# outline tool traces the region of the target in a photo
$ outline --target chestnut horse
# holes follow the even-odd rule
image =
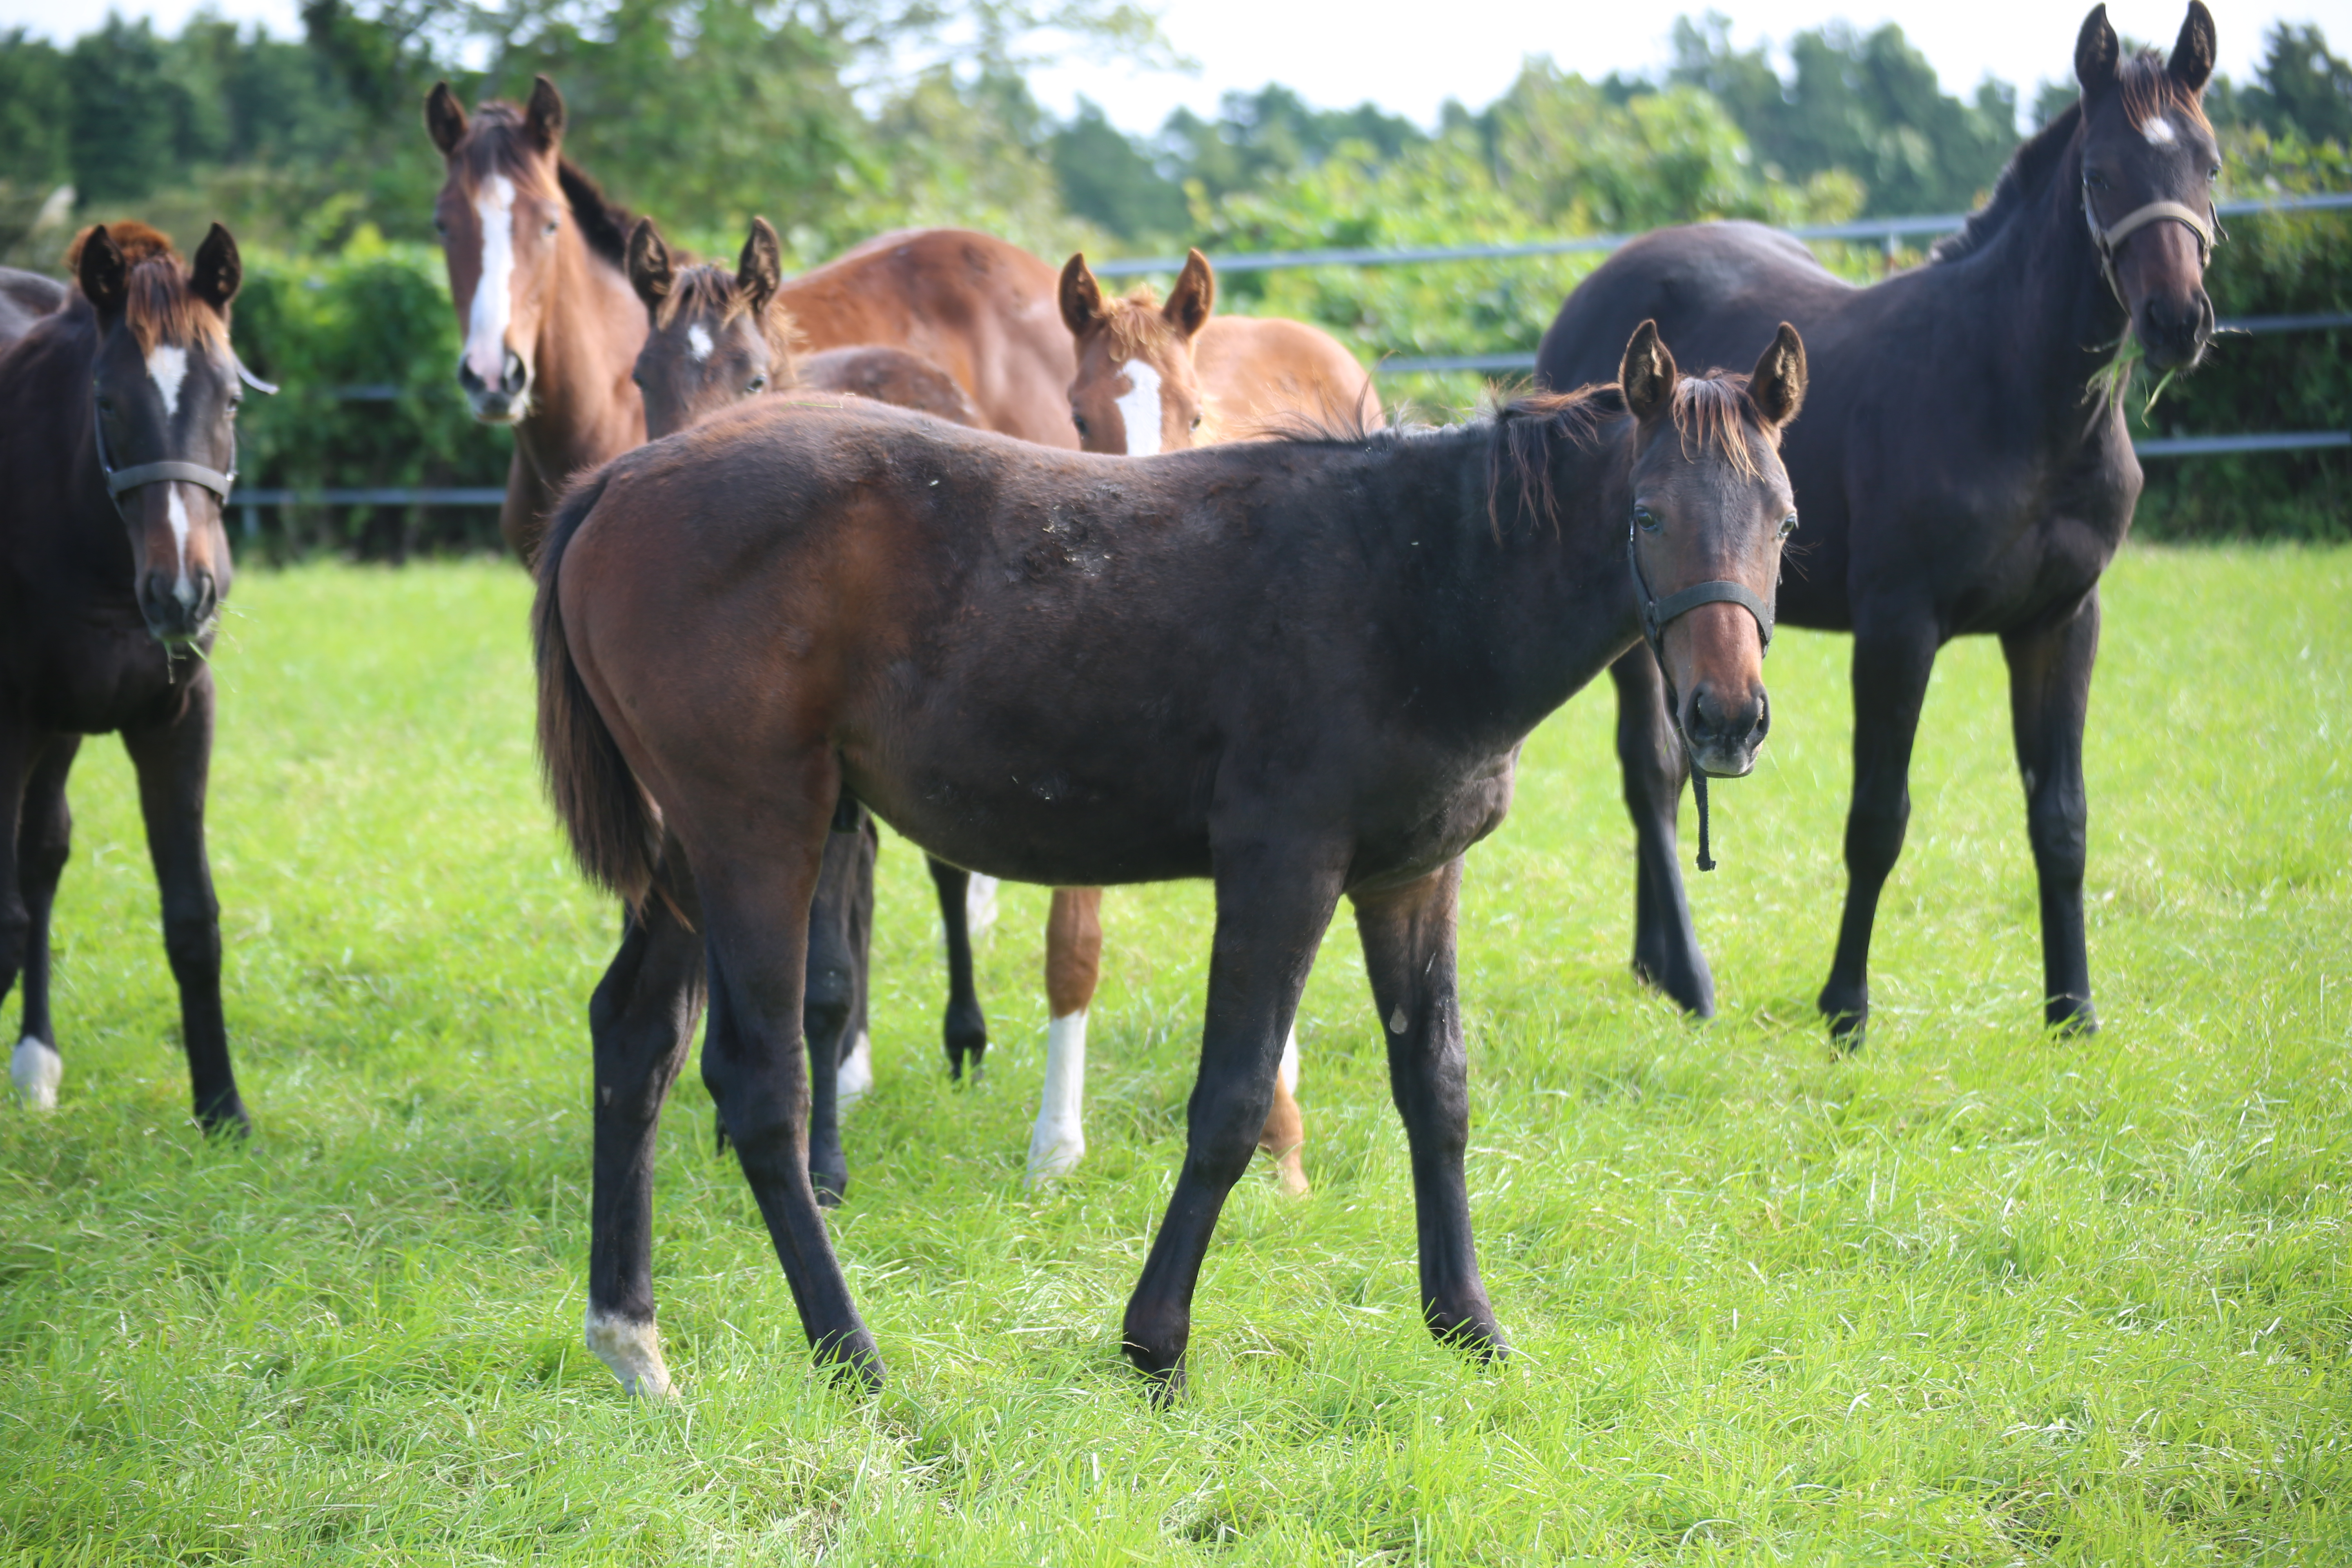
[[[469,120],[446,81],[428,94],[424,119],[447,170],[436,206],[455,308],[467,335],[457,374],[477,418],[514,426],[517,441],[500,525],[508,542],[527,563],[534,555],[541,524],[571,477],[646,440],[642,397],[630,377],[646,334],[646,313],[625,273],[631,218],[560,152],[566,110],[555,85],[540,76],[524,107],[486,101]],[[946,371],[968,395],[982,426],[1049,445],[1075,447],[1061,396],[1069,374],[1068,344],[1054,307],[1055,274],[1045,262],[1006,242],[966,230],[931,229],[882,237],[781,287],[781,297],[812,351],[868,344],[908,349]]]
[[[1541,344],[1538,375],[1555,387],[1591,379],[1633,322],[1654,317],[1675,347],[1708,360],[1751,353],[1787,318],[1805,332],[1826,390],[1786,454],[1808,526],[1782,598],[1793,624],[1853,633],[1853,777],[1843,850],[1850,879],[1834,959],[1817,1005],[1837,1040],[1858,1048],[1870,1010],[1866,963],[1879,899],[1906,834],[1910,751],[1937,649],[1955,636],[1997,634],[2010,669],[2014,736],[2040,890],[2045,1024],[2065,1031],[2095,1028],[2083,908],[2087,815],[2081,746],[2100,624],[2099,579],[2126,532],[2142,480],[2119,405],[2099,386],[2126,335],[2137,336],[2157,370],[2193,367],[2214,326],[2201,272],[2215,237],[2210,187],[2221,164],[2200,100],[2217,57],[2212,16],[2193,0],[2168,62],[2152,51],[2127,61],[2101,5],[2083,24],[2074,58],[2082,98],[2015,153],[1985,207],[1918,268],[1860,289],[1833,278],[1795,239],[1748,223],[1664,229],[1623,247],[1570,296]],[[1675,819],[1685,771],[1664,710],[1655,661],[1638,645],[1614,668],[1624,789],[1639,837],[1634,969],[1696,1013],[1711,1014],[1714,990],[1675,858]],[[1889,353],[1890,344],[1934,345],[1928,353]]]
[[[1381,408],[1370,378],[1344,347],[1317,328],[1287,320],[1213,317],[1216,281],[1205,256],[1192,249],[1164,306],[1146,289],[1107,301],[1081,253],[1068,258],[1057,289],[1062,315],[1074,338],[1078,370],[1067,391],[1074,427],[1087,451],[1135,457],[1272,431],[1283,420],[1358,421],[1376,428]],[[1087,1016],[1097,980],[1101,942],[1099,889],[1057,889],[1050,916],[1047,968],[1050,1021],[1045,1080],[1029,1158],[1032,1173],[1063,1174],[1084,1154],[1083,1102]],[[1285,1039],[1271,1110],[1260,1139],[1286,1193],[1304,1196],[1310,1188],[1302,1163],[1303,1118],[1296,1100],[1298,1060],[1295,1032]]]
[[[609,465],[565,499],[548,535],[535,614],[542,763],[583,868],[664,931],[702,932],[710,985],[703,1068],[820,1359],[878,1384],[883,1365],[847,1289],[808,1176],[802,1006],[810,907],[830,827],[845,800],[862,804],[934,853],[1008,878],[1061,887],[1210,876],[1218,914],[1186,1161],[1123,1326],[1124,1352],[1166,1397],[1180,1387],[1193,1288],[1222,1204],[1254,1152],[1306,974],[1339,897],[1352,898],[1412,1161],[1424,1321],[1436,1336],[1490,1357],[1506,1349],[1477,1271],[1464,1173],[1469,1104],[1454,943],[1463,853],[1503,820],[1526,733],[1648,629],[1689,704],[1679,712],[1701,766],[1743,773],[1764,734],[1763,657],[1791,502],[1775,447],[1803,395],[1803,349],[1792,331],[1775,341],[1753,376],[1684,379],[1647,324],[1630,342],[1616,387],[1523,401],[1456,430],[1236,443],[1145,460],[1058,453],[880,405],[758,398]],[[588,1341],[627,1388],[667,1392],[649,1276],[652,1131],[687,1039],[679,1030],[635,1043],[599,1040]]]
[[[24,975],[23,1021],[10,1071],[18,1096],[41,1110],[55,1107],[63,1068],[50,1009],[49,920],[70,841],[68,777],[84,735],[119,731],[135,767],[191,1074],[194,1113],[207,1131],[243,1133],[249,1124],[232,1070],[220,991],[221,942],[203,821],[215,704],[208,652],[233,571],[222,513],[236,466],[234,423],[242,374],[227,331],[242,268],[235,240],[216,223],[188,267],[163,235],[140,224],[89,228],[68,255],[78,286],[60,307],[37,317],[0,361],[0,998]]]

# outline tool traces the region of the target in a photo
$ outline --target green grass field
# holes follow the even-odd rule
[[[532,776],[522,574],[491,563],[247,574],[217,660],[225,695],[212,816],[236,1060],[258,1130],[249,1147],[210,1147],[194,1133],[129,767],[110,740],[88,747],[75,787],[79,835],[57,921],[65,1095],[54,1117],[0,1108],[0,1556],[8,1562],[825,1563],[2343,1562],[2352,1558],[2352,1092],[2351,551],[2148,549],[2112,573],[2090,747],[2092,956],[2105,1033],[2077,1041],[2042,1034],[2033,888],[1996,646],[1957,645],[1939,664],[1916,769],[1912,839],[1882,911],[1869,1051],[1842,1061],[1812,1020],[1842,892],[1848,643],[1790,630],[1769,666],[1778,722],[1758,775],[1717,795],[1717,872],[1691,879],[1725,1016],[1695,1027],[1629,980],[1632,843],[1617,798],[1605,682],[1534,737],[1511,823],[1470,860],[1461,968],[1475,1074],[1471,1188],[1488,1287],[1520,1354],[1485,1371],[1431,1343],[1418,1323],[1405,1151],[1349,921],[1337,924],[1300,1015],[1312,1198],[1288,1203],[1255,1173],[1230,1205],[1200,1291],[1189,1402],[1153,1411],[1117,1358],[1117,1325],[1179,1158],[1202,997],[1209,900],[1202,885],[1113,891],[1081,1173],[1043,1194],[1021,1182],[1043,1053],[1042,891],[1010,888],[982,971],[997,1048],[978,1088],[944,1081],[935,923],[918,854],[886,846],[876,983],[877,1091],[849,1122],[853,1187],[837,1246],[891,1369],[885,1394],[857,1401],[812,1375],[787,1289],[695,1075],[681,1082],[664,1136],[655,1266],[678,1405],[634,1405],[581,1345],[591,1148],[584,1004],[617,924],[571,873]]]

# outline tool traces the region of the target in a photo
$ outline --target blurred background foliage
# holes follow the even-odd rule
[[[2019,89],[1988,79],[1964,99],[1948,93],[1895,26],[1803,31],[1777,51],[1736,47],[1719,14],[1677,21],[1670,64],[1656,79],[1587,78],[1540,56],[1490,105],[1450,104],[1426,127],[1375,108],[1318,109],[1279,84],[1226,97],[1213,118],[1180,110],[1152,136],[1129,135],[1083,99],[1065,119],[1035,101],[1024,75],[1038,61],[1078,49],[1157,66],[1179,65],[1147,9],[1105,0],[307,0],[299,40],[198,15],[173,37],[119,17],[68,44],[0,32],[0,262],[49,270],[79,224],[133,216],[189,238],[217,216],[237,232],[251,269],[236,327],[246,357],[288,390],[247,405],[243,468],[255,483],[290,486],[502,483],[507,437],[469,424],[450,382],[457,337],[429,215],[442,171],[419,122],[423,93],[445,77],[468,100],[522,94],[536,71],[558,80],[572,110],[566,149],[619,200],[704,252],[730,255],[753,213],[773,218],[803,267],[888,227],[950,223],[995,231],[1055,260],[1080,247],[1093,257],[1512,241],[1737,216],[1783,224],[1965,209],[1979,200],[2021,133],[2073,101],[2071,82],[2040,84],[2021,119]],[[1370,269],[1321,268],[1224,275],[1222,308],[1314,320],[1372,359],[1527,351],[1596,255]],[[2278,26],[2253,80],[2216,82],[2207,106],[2224,134],[2230,194],[2352,189],[2352,70],[2315,26]],[[2352,373],[2340,331],[2225,339],[2204,370],[2130,404],[2143,431],[2342,429],[2352,418]],[[2344,452],[2152,462],[2138,526],[2149,534],[2347,536]],[[2222,315],[2352,311],[2352,214],[2241,219],[2209,279]],[[488,513],[311,509],[266,515],[269,548],[386,555],[489,542]],[[1386,377],[1382,395],[1444,419],[1476,404],[1483,376]],[[1890,265],[1876,247],[1818,247],[1825,262],[1860,282]]]

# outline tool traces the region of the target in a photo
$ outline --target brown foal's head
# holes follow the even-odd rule
[[[1652,637],[1666,679],[1671,711],[1695,764],[1711,775],[1739,776],[1750,771],[1769,726],[1769,705],[1761,671],[1785,542],[1798,525],[1791,488],[1779,455],[1779,437],[1801,406],[1807,376],[1804,348],[1795,330],[1784,323],[1750,375],[1682,376],[1652,321],[1636,330],[1624,354],[1618,384],[1639,428],[1632,476],[1631,553],[1643,587],[1661,614]],[[1678,611],[1675,596],[1700,591],[1700,601]]]
[[[163,235],[136,223],[94,226],[77,238],[68,258],[80,291],[95,311],[100,336],[93,371],[94,417],[104,466],[131,482],[115,496],[133,553],[136,600],[150,631],[170,648],[194,644],[212,629],[234,574],[221,496],[203,477],[225,487],[236,466],[234,417],[244,390],[229,336],[229,307],[241,281],[241,258],[229,231],[215,223],[191,267],[184,266]],[[182,473],[139,477],[151,464],[181,468]]]
[[[718,409],[793,380],[791,321],[774,302],[781,281],[781,247],[777,233],[764,218],[755,217],[733,274],[715,264],[679,265],[650,220],[641,218],[630,235],[626,258],[627,276],[648,311],[649,331],[633,375],[644,396],[648,438],[656,438],[682,429]]]
[[[1202,399],[1192,353],[1193,339],[1211,316],[1216,288],[1205,256],[1193,249],[1164,306],[1145,288],[1121,299],[1106,300],[1081,252],[1071,257],[1063,272],[1059,293],[1062,314],[1075,339],[1078,372],[1067,389],[1073,417],[1084,451],[1142,457],[1192,447],[1202,418]]]
[[[2081,86],[2081,200],[2112,283],[2153,368],[2190,368],[2200,360],[2212,334],[2215,312],[2202,283],[2213,237],[2212,187],[2221,170],[2215,133],[2201,107],[2201,94],[2213,71],[2217,51],[2215,20],[2201,0],[2193,0],[2168,60],[2150,49],[2126,60],[2102,4],[2088,15],[2078,38],[2074,68]]]

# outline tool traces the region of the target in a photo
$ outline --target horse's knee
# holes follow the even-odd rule
[[[2079,882],[2085,874],[2087,857],[2087,806],[2081,791],[2043,784],[2029,801],[2028,818],[2029,837],[2040,872],[2046,878]]]
[[[207,900],[200,904],[194,901],[176,908],[167,906],[163,919],[166,955],[174,973],[217,973],[221,962],[221,946],[216,907]]]
[[[1195,1107],[1191,1121],[1186,1165],[1188,1174],[1217,1190],[1226,1190],[1240,1180],[1257,1149],[1271,1109],[1271,1094],[1236,1087],[1207,1095]]]
[[[1850,811],[1845,836],[1845,858],[1849,869],[1858,874],[1884,877],[1897,861],[1906,836],[1910,810],[1907,795],[1901,795],[1884,804],[1857,796]]]

